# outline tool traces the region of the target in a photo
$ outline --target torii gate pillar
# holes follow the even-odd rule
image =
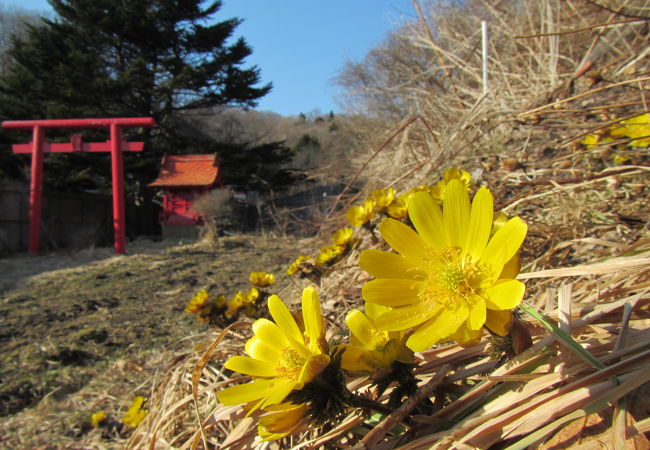
[[[57,120],[6,121],[2,123],[3,128],[17,130],[32,130],[32,142],[28,144],[13,144],[14,153],[32,153],[30,188],[29,231],[29,239],[28,252],[37,254],[39,250],[42,195],[43,165],[43,154],[49,152],[111,152],[112,169],[114,244],[115,251],[123,255],[126,251],[126,233],[124,199],[123,162],[123,151],[142,151],[144,146],[143,142],[122,142],[122,128],[145,127],[155,127],[155,120],[150,117],[140,118],[73,119]],[[73,129],[110,128],[110,139],[106,142],[94,143],[85,143],[81,141],[80,136],[72,136],[71,143],[62,143],[52,144],[44,142],[45,129],[56,128]]]

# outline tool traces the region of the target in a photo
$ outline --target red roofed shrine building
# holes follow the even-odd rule
[[[159,221],[163,227],[168,226],[198,225],[202,223],[202,219],[199,214],[192,209],[192,203],[198,198],[217,187],[223,186],[220,167],[216,154],[210,155],[167,155],[163,156],[160,173],[156,180],[147,186],[154,188],[159,188],[163,190],[163,210]]]

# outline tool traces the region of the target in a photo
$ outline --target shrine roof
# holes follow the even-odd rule
[[[219,166],[215,165],[216,155],[212,154],[206,155],[164,155],[162,162],[160,172],[156,180],[155,180],[147,186],[152,187],[204,187],[213,186],[217,184],[219,173]]]

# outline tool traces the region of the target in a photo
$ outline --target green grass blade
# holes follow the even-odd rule
[[[606,366],[586,350],[567,333],[549,321],[532,307],[526,304],[520,304],[520,308],[540,322],[544,328],[548,330],[558,341],[586,362],[598,369],[602,369]]]

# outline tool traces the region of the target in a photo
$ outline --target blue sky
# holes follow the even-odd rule
[[[386,34],[406,18],[414,17],[412,0],[224,0],[222,9],[214,16],[217,21],[236,16],[245,20],[235,31],[236,37],[243,36],[253,49],[253,54],[248,58],[246,66],[257,65],[261,70],[262,82],[273,82],[274,90],[261,100],[257,109],[276,112],[283,115],[295,115],[319,109],[324,113],[340,111],[334,99],[337,93],[332,81],[347,60],[360,60],[371,49],[381,43]],[[10,8],[14,6],[33,11],[52,11],[46,0],[3,0],[4,7]]]

